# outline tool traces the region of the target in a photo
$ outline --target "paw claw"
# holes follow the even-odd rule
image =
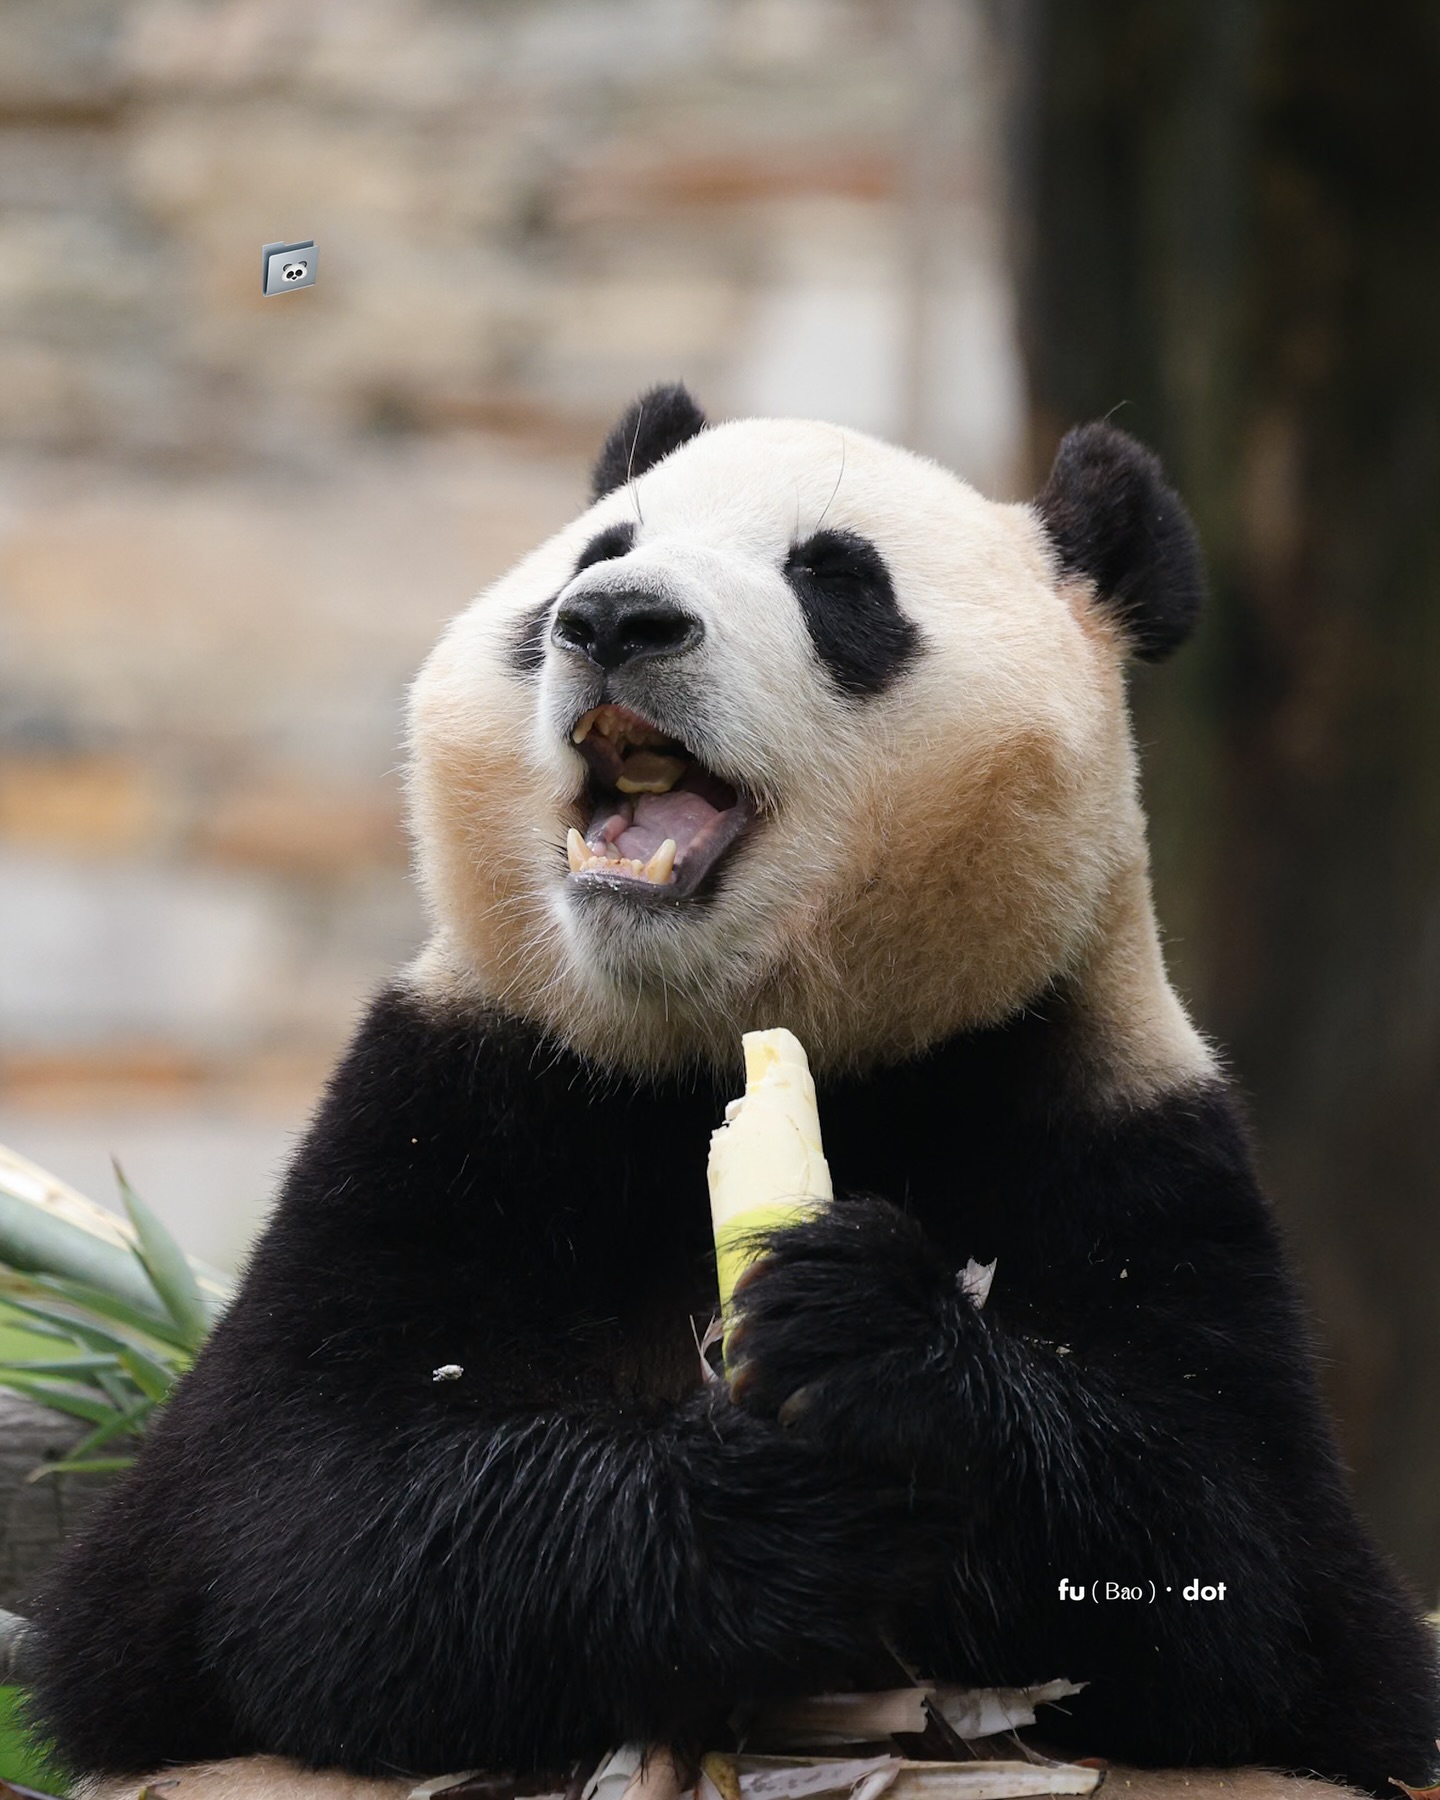
[[[790,1426],[803,1416],[809,1409],[813,1398],[813,1386],[807,1385],[798,1389],[789,1396],[781,1406],[777,1414],[777,1421],[782,1426]]]
[[[745,1394],[754,1384],[754,1367],[752,1363],[741,1362],[733,1366],[729,1374],[729,1389],[732,1400],[741,1401]]]
[[[732,1290],[732,1296],[738,1296],[760,1276],[765,1272],[769,1265],[768,1258],[761,1257],[747,1265],[737,1277]]]

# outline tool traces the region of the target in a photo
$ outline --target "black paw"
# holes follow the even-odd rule
[[[745,1408],[809,1437],[881,1461],[893,1461],[905,1442],[936,1430],[931,1406],[938,1382],[966,1354],[965,1337],[985,1329],[959,1285],[914,1222],[886,1202],[838,1200],[808,1220],[767,1234],[760,1256],[735,1290],[736,1317],[726,1340],[733,1398]]]

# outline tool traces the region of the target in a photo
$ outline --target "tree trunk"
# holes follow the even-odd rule
[[[1253,1103],[1264,1166],[1303,1263],[1330,1356],[1329,1379],[1364,1506],[1382,1539],[1429,1596],[1440,1579],[1440,100],[1440,0],[1018,0],[1002,7],[1014,35],[1017,250],[1037,474],[1067,424],[1107,414],[1157,447],[1192,505],[1210,556],[1214,603],[1199,642],[1174,667],[1136,681],[1161,903],[1179,981],[1224,1044]]]
[[[94,1475],[48,1476],[34,1482],[30,1478],[39,1467],[62,1458],[88,1428],[0,1387],[0,1610],[23,1606],[29,1590],[105,1482]]]

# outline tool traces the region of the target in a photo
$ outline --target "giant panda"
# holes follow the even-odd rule
[[[1225,1071],[1167,981],[1152,905],[1125,665],[1167,656],[1191,631],[1203,585],[1192,527],[1152,455],[1108,425],[1073,431],[1033,504],[994,504],[932,462],[830,424],[748,419],[711,425],[681,387],[646,394],[604,444],[589,506],[457,617],[417,678],[410,709],[410,805],[430,940],[371,1007],[329,1085],[234,1303],[127,1474],[67,1551],[34,1612],[34,1709],[70,1769],[97,1779],[229,1758],[299,1792],[302,1768],[347,1771],[405,1793],[410,1771],[565,1771],[623,1741],[711,1748],[768,1700],[928,1676],[985,1687],[1067,1677],[1084,1688],[1045,1722],[1050,1747],[1134,1767],[1304,1770],[1375,1793],[1434,1769],[1437,1670],[1418,1612],[1358,1524],[1314,1378],[1308,1330]],[[827,1211],[772,1233],[740,1298],[732,1386],[702,1382],[695,1343],[715,1305],[704,1165],[709,1134],[739,1083],[739,1034],[779,1024],[808,1047],[839,1198]],[[996,1265],[983,1310],[958,1274],[972,1260]],[[315,1792],[362,1791],[339,1774],[314,1776]]]

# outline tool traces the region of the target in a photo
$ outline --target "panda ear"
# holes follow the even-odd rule
[[[608,434],[592,471],[591,502],[624,485],[631,477],[643,473],[704,428],[708,420],[682,383],[657,385],[636,399]]]
[[[1157,458],[1124,432],[1099,422],[1070,430],[1061,443],[1047,483],[1034,503],[1055,546],[1062,573],[1086,576],[1095,582],[1097,600],[1120,621],[1133,654],[1145,661],[1162,661],[1185,641],[1196,624],[1206,584],[1195,530],[1181,500],[1169,485]]]

